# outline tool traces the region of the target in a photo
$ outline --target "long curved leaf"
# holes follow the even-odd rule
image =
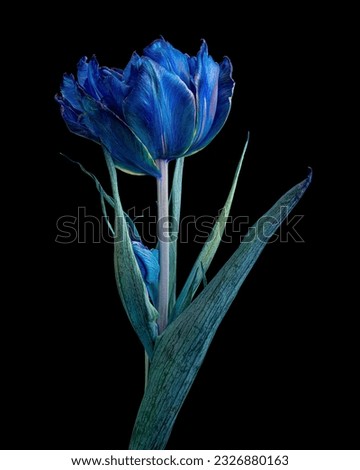
[[[185,158],[180,158],[176,160],[175,170],[173,178],[170,199],[170,215],[172,219],[172,236],[170,244],[170,267],[169,290],[169,310],[171,313],[176,301],[176,287],[177,265],[177,245],[180,222],[182,187],[183,170]]]
[[[311,180],[311,172],[308,177],[285,194],[249,231],[237,250],[199,295],[181,315],[166,328],[162,335],[157,338],[146,391],[139,409],[130,444],[130,449],[164,449],[166,445],[177,415],[195,378],[217,329],[229,308],[243,282],[264,248],[267,242],[303,195]]]
[[[238,180],[249,140],[249,133],[240,159],[240,160],[236,169],[229,195],[221,212],[209,235],[208,239],[204,245],[192,269],[172,311],[171,310],[170,321],[172,321],[190,304],[212,261],[220,244],[232,203]]]
[[[115,276],[119,294],[126,312],[134,329],[141,341],[150,359],[152,358],[154,346],[154,341],[157,335],[157,325],[156,320],[158,316],[158,312],[149,300],[149,296],[133,251],[125,214],[123,211],[118,190],[117,176],[114,164],[110,156],[105,153],[106,161],[109,169],[114,201],[115,219],[114,230],[115,230],[114,253]]]
[[[146,285],[143,280],[141,273],[132,248],[131,240],[141,242],[140,236],[134,223],[127,213],[123,211],[118,190],[116,171],[112,159],[105,152],[105,157],[109,170],[114,198],[108,195],[94,174],[90,172],[80,163],[62,153],[60,154],[66,158],[71,162],[78,165],[83,172],[92,178],[100,195],[102,211],[106,221],[114,237],[114,256],[116,281],[120,296],[127,314],[132,325],[144,346],[144,347],[150,359],[152,356],[154,345],[154,340],[157,335],[157,327],[156,320],[158,313],[149,300]],[[109,220],[106,209],[105,201],[115,210],[115,231]]]
[[[111,224],[107,213],[105,201],[112,207],[114,208],[114,199],[106,193],[99,181],[94,174],[90,172],[79,162],[72,159],[66,155],[62,153],[59,154],[63,156],[72,163],[78,165],[83,172],[92,178],[100,195],[101,204],[103,215],[112,235],[114,235],[114,230]]]

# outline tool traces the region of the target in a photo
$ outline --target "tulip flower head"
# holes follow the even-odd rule
[[[234,87],[231,62],[227,57],[218,65],[208,53],[207,43],[203,41],[198,54],[192,57],[177,50],[168,42],[163,39],[158,39],[144,49],[142,57],[134,53],[124,70],[99,66],[97,59],[93,56],[89,62],[85,56],[78,64],[77,77],[65,73],[61,87],[61,92],[56,98],[61,107],[61,113],[70,131],[100,144],[113,160],[117,168],[132,174],[145,174],[159,177],[160,173],[155,161],[159,159],[172,160],[194,154],[208,145],[221,129],[229,114]]]

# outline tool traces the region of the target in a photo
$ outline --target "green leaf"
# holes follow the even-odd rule
[[[119,194],[116,169],[112,159],[106,152],[105,155],[106,161],[108,165],[114,200],[115,221],[114,228],[115,232],[114,253],[115,276],[119,294],[126,312],[134,329],[141,341],[150,359],[152,358],[154,346],[154,341],[158,333],[157,322],[158,312],[150,301],[145,282],[144,282],[137,262],[134,253],[128,228],[127,219],[131,220],[123,211]],[[135,226],[132,227],[136,230]]]
[[[141,238],[134,223],[127,213],[123,211],[118,190],[116,170],[112,160],[108,155],[105,155],[110,174],[114,197],[109,196],[105,191],[95,175],[90,172],[80,163],[62,153],[60,154],[66,158],[71,162],[78,165],[82,171],[93,179],[100,196],[103,215],[114,237],[114,254],[116,281],[120,296],[127,314],[133,327],[138,335],[149,357],[151,359],[154,345],[154,340],[157,335],[157,326],[156,321],[158,313],[149,300],[146,285],[143,280],[141,273],[132,248],[131,240],[141,242]],[[114,208],[115,214],[115,231],[109,220],[106,209],[105,201]]]
[[[63,156],[68,160],[74,164],[78,165],[83,172],[92,178],[100,195],[102,211],[106,222],[113,236],[114,234],[114,230],[111,224],[107,213],[105,201],[108,202],[111,207],[114,207],[114,202],[113,198],[106,193],[99,181],[94,174],[88,171],[80,162],[73,160],[65,154],[61,153],[59,154]]]
[[[136,241],[142,243],[142,241],[139,233],[137,229],[135,224],[129,215],[124,211],[123,212],[130,234],[130,237],[132,241]]]
[[[93,179],[101,198],[101,205],[103,214],[112,234],[114,235],[114,231],[109,219],[106,208],[105,201],[113,208],[115,204],[113,198],[106,193],[99,181],[94,174],[90,172],[79,162],[72,159],[63,153],[59,153],[71,162],[79,166],[82,171]],[[130,233],[131,239],[135,241],[141,242],[141,238],[135,225],[133,221],[127,213],[123,211]]]
[[[171,310],[170,321],[172,321],[190,304],[210,265],[216,253],[222,238],[231,207],[239,176],[249,140],[249,133],[240,159],[238,164],[229,194],[224,206],[216,222],[213,227],[211,232],[198,257],[176,302],[176,304],[173,310]]]
[[[169,310],[171,313],[176,301],[176,284],[177,262],[177,244],[180,222],[182,187],[183,170],[185,158],[178,158],[176,162],[170,197],[170,215],[172,222],[172,232],[170,246],[170,267],[169,290]]]
[[[148,386],[139,409],[130,444],[130,449],[164,449],[166,445],[177,415],[195,378],[217,329],[229,308],[243,282],[264,248],[267,242],[303,195],[311,180],[311,172],[308,177],[285,194],[250,230],[236,251],[206,287],[182,314],[176,318],[156,341],[153,359],[150,369]]]

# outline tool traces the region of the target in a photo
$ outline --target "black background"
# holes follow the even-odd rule
[[[283,193],[306,176],[310,165],[314,172],[313,183],[293,213],[305,215],[297,227],[305,243],[273,243],[267,247],[247,279],[220,328],[176,422],[168,449],[351,448],[357,437],[348,426],[356,419],[354,365],[355,343],[350,338],[346,309],[331,310],[334,297],[334,277],[328,259],[333,245],[325,194],[329,165],[323,145],[329,137],[325,122],[329,104],[323,82],[331,67],[330,56],[331,40],[325,17],[310,10],[260,10],[250,13],[242,6],[238,17],[230,11],[213,11],[210,21],[185,9],[177,11],[179,25],[168,20],[153,22],[144,10],[119,14],[108,7],[78,18],[69,6],[55,13],[42,10],[42,20],[33,21],[21,32],[20,63],[15,64],[14,82],[22,83],[13,142],[17,171],[12,199],[17,210],[12,212],[18,242],[10,276],[11,302],[2,318],[3,374],[3,448],[127,448],[143,387],[143,350],[125,315],[117,293],[113,273],[112,248],[110,244],[55,244],[57,219],[65,214],[76,216],[78,207],[86,207],[87,214],[101,217],[99,198],[92,180],[58,154],[62,152],[81,162],[109,188],[105,166],[99,146],[68,133],[53,97],[58,90],[63,72],[74,72],[80,56],[96,54],[100,64],[124,68],[133,50],[139,51],[161,34],[179,49],[194,56],[205,37],[211,54],[219,62],[225,54],[232,60],[236,85],[231,114],[223,130],[204,151],[186,160],[182,215],[215,215],[225,201],[248,130],[252,136],[232,208],[232,215],[247,215],[254,223]],[[155,205],[155,184],[151,177],[136,177],[120,174],[119,178],[124,209]],[[201,246],[192,242],[180,246],[179,284],[183,284]],[[231,244],[223,244],[208,274],[210,279],[238,246],[237,234]],[[23,84],[24,69],[27,75],[26,90]]]

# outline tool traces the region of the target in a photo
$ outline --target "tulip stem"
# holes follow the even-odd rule
[[[159,244],[160,262],[160,273],[159,286],[158,305],[159,319],[158,317],[159,334],[161,334],[167,326],[168,320],[169,288],[169,251],[170,247],[169,232],[169,212],[168,189],[168,161],[164,159],[158,159],[156,162],[161,173],[161,177],[157,179],[157,198],[158,210],[157,235]]]

